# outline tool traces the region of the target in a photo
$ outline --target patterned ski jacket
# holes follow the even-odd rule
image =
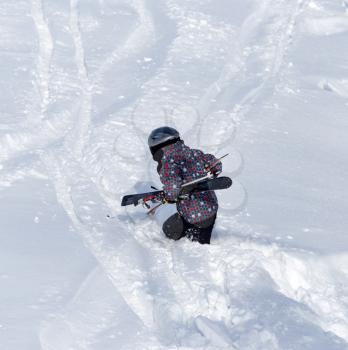
[[[205,154],[201,151],[196,149],[192,149],[187,146],[180,140],[173,144],[167,145],[161,149],[161,155],[159,161],[158,171],[160,179],[164,186],[165,197],[169,200],[174,201],[178,197],[181,186],[186,183],[202,177],[206,175],[205,167],[214,163],[216,159],[213,155]],[[192,224],[202,222],[216,215],[218,208],[218,203],[216,195],[213,191],[192,194],[188,200],[183,200],[177,203],[178,213],[187,221]],[[213,168],[220,172],[222,169],[221,161]]]

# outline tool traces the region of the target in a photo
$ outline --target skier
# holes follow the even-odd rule
[[[178,201],[179,192],[182,185],[189,182],[200,178],[206,176],[209,170],[216,177],[222,170],[222,165],[213,155],[205,154],[200,150],[188,148],[180,138],[179,132],[173,128],[165,126],[153,130],[149,136],[148,140],[148,144],[154,160],[158,163],[157,169],[160,179],[164,186],[165,201],[168,203],[176,203],[178,212],[167,219],[164,223],[162,228],[165,235],[170,239],[177,240],[185,236],[193,241],[197,241],[202,244],[210,244],[211,235],[214,225],[218,208],[218,203],[216,195],[213,191],[191,194],[189,198]],[[211,169],[208,167],[216,163]]]

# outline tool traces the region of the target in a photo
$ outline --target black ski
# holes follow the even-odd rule
[[[220,190],[229,188],[232,184],[232,180],[228,177],[219,177],[211,179],[202,179],[202,181],[193,182],[186,185],[184,184],[181,189],[180,194],[178,199],[181,200],[186,199],[190,194],[200,192]],[[161,202],[164,198],[164,191],[155,191],[139,194],[129,195],[123,196],[121,205],[124,206],[132,205],[136,206],[140,204],[143,204],[148,207],[147,202]]]
[[[132,205],[136,206],[142,202],[143,201],[157,201],[164,195],[164,191],[155,191],[153,192],[142,193],[140,194],[127,195],[122,198],[122,201],[121,206],[125,206]]]
[[[223,176],[221,177],[214,178],[212,179],[208,179],[203,181],[190,184],[186,185],[184,184],[181,189],[180,194],[181,195],[185,195],[193,193],[198,192],[212,191],[226,189],[232,186],[232,181],[229,177]]]

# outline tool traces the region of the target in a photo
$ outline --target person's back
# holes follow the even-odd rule
[[[176,143],[166,146],[162,149],[163,153],[161,161],[161,167],[158,168],[161,181],[163,183],[165,192],[167,198],[174,201],[177,198],[180,187],[184,184],[203,177],[207,174],[206,168],[215,161],[215,157],[211,155],[205,154],[200,150],[192,149],[187,146],[181,141],[177,141]],[[206,220],[216,215],[218,208],[218,202],[214,191],[204,192],[191,195],[189,199],[178,202],[178,212],[187,221],[192,224]]]
[[[158,163],[157,169],[164,187],[163,188],[167,201],[177,203],[178,213],[169,218],[163,225],[163,230],[167,237],[177,240],[185,236],[201,243],[210,243],[210,237],[215,221],[218,208],[218,204],[216,196],[213,191],[192,194],[188,199],[177,201],[181,186],[184,184],[203,177],[207,175],[207,168],[216,162],[216,158],[212,155],[206,154],[199,150],[188,148],[180,138],[178,133],[175,129],[164,127],[153,130],[149,138],[149,145],[154,158]],[[221,164],[220,162],[214,166],[213,170],[217,173],[221,173]],[[155,139],[157,143],[151,146],[151,136]],[[165,142],[159,142],[161,136]]]

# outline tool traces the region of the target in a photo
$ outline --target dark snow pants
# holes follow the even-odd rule
[[[167,219],[164,223],[162,228],[165,235],[169,238],[174,240],[178,240],[181,238],[186,237],[193,241],[197,241],[202,244],[210,244],[211,235],[214,225],[216,219],[216,215],[213,217],[205,221],[200,223],[192,224],[188,222],[177,213]]]

